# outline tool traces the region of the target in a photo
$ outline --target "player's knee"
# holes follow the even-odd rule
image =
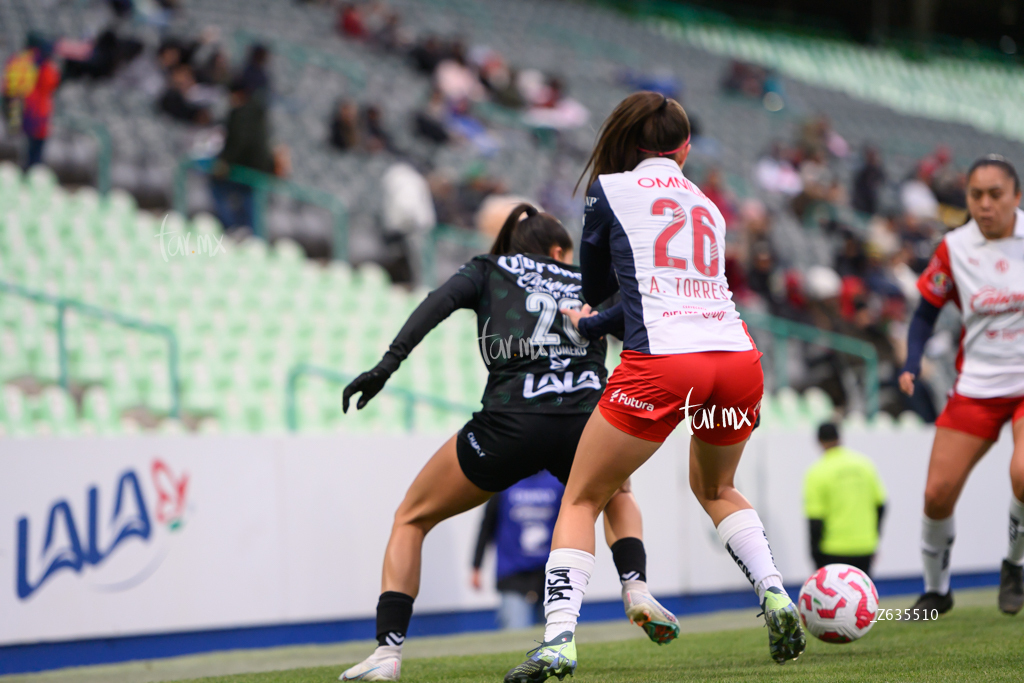
[[[420,508],[413,506],[409,506],[401,505],[395,514],[393,528],[406,527],[412,527],[421,530],[424,534],[430,530],[436,523],[433,519]]]
[[[952,483],[945,481],[927,482],[925,493],[925,514],[932,519],[944,519],[952,514],[956,498],[956,488]]]

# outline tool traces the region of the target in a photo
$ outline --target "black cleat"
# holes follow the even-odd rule
[[[998,604],[1001,611],[1009,615],[1016,615],[1024,606],[1024,567],[1012,563],[1004,559],[1001,570],[1000,579],[1000,588],[998,596]]]
[[[911,613],[910,620],[915,621],[934,619],[938,615],[948,612],[954,605],[952,593],[951,591],[943,595],[936,592],[925,592],[910,609]]]

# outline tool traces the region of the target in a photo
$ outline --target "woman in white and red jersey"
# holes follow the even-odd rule
[[[758,515],[733,484],[733,476],[758,413],[764,388],[759,354],[735,308],[724,272],[725,222],[718,208],[681,172],[689,150],[689,120],[679,103],[654,92],[638,92],[624,99],[605,122],[588,165],[590,170],[580,257],[585,299],[596,306],[619,290],[626,324],[622,358],[582,434],[560,509],[547,568],[545,609],[547,624],[543,644],[504,678],[508,682],[539,681],[572,673],[576,665],[574,631],[583,595],[594,565],[594,522],[621,484],[654,453],[678,424],[691,416],[690,478],[692,490],[715,524],[726,548],[756,589],[768,623],[771,655],[779,663],[798,657],[806,644],[794,604],[785,592]],[[578,319],[581,312],[562,312]]]
[[[1018,208],[1022,189],[1016,169],[1003,157],[991,154],[976,161],[968,172],[967,203],[971,221],[945,235],[917,285],[923,297],[909,328],[907,362],[899,380],[902,391],[912,395],[924,348],[943,304],[953,302],[961,312],[963,328],[957,362],[958,377],[948,402],[937,421],[926,484],[922,538],[925,591],[914,606],[919,619],[933,610],[943,614],[952,607],[949,556],[955,535],[953,509],[971,470],[997,439],[1003,424],[1011,421],[1014,443],[1010,472],[1013,495],[1010,506],[1009,549],[1001,569],[999,607],[1004,613],[1015,614],[1024,606],[1024,400],[1024,213]]]

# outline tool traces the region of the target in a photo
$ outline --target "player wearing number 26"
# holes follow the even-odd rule
[[[577,663],[574,633],[580,607],[594,564],[594,521],[622,483],[651,456],[680,423],[689,416],[691,489],[715,525],[723,544],[757,593],[768,626],[770,655],[780,664],[798,657],[806,645],[796,607],[785,591],[762,524],[752,506],[733,484],[734,474],[758,413],[764,388],[759,354],[733,303],[724,270],[725,222],[719,209],[682,173],[690,148],[690,123],[680,103],[653,92],[638,92],[622,101],[604,123],[590,161],[580,258],[583,296],[595,306],[620,291],[624,322],[622,362],[614,372],[581,437],[555,528],[547,567],[546,628],[541,646],[505,675],[505,683],[532,683],[573,673]],[[563,312],[581,326],[588,322],[580,311]]]

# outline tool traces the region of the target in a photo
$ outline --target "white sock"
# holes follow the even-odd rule
[[[764,528],[755,510],[745,509],[736,512],[723,519],[716,529],[727,550],[755,588],[759,600],[763,600],[766,589],[773,586],[783,589],[782,576],[775,564]]]
[[[938,593],[943,595],[949,592],[951,571],[950,566],[950,553],[955,537],[955,527],[953,515],[943,520],[934,520],[925,515],[922,521],[922,558],[924,570],[925,591]]]
[[[545,584],[545,615],[547,623],[543,641],[548,642],[565,631],[574,632],[580,612],[583,597],[595,564],[595,556],[585,551],[568,548],[560,548],[551,551],[546,567]]]
[[[1011,496],[1011,501],[1009,517],[1009,547],[1006,559],[1011,562],[1019,566],[1024,564],[1024,503]]]

